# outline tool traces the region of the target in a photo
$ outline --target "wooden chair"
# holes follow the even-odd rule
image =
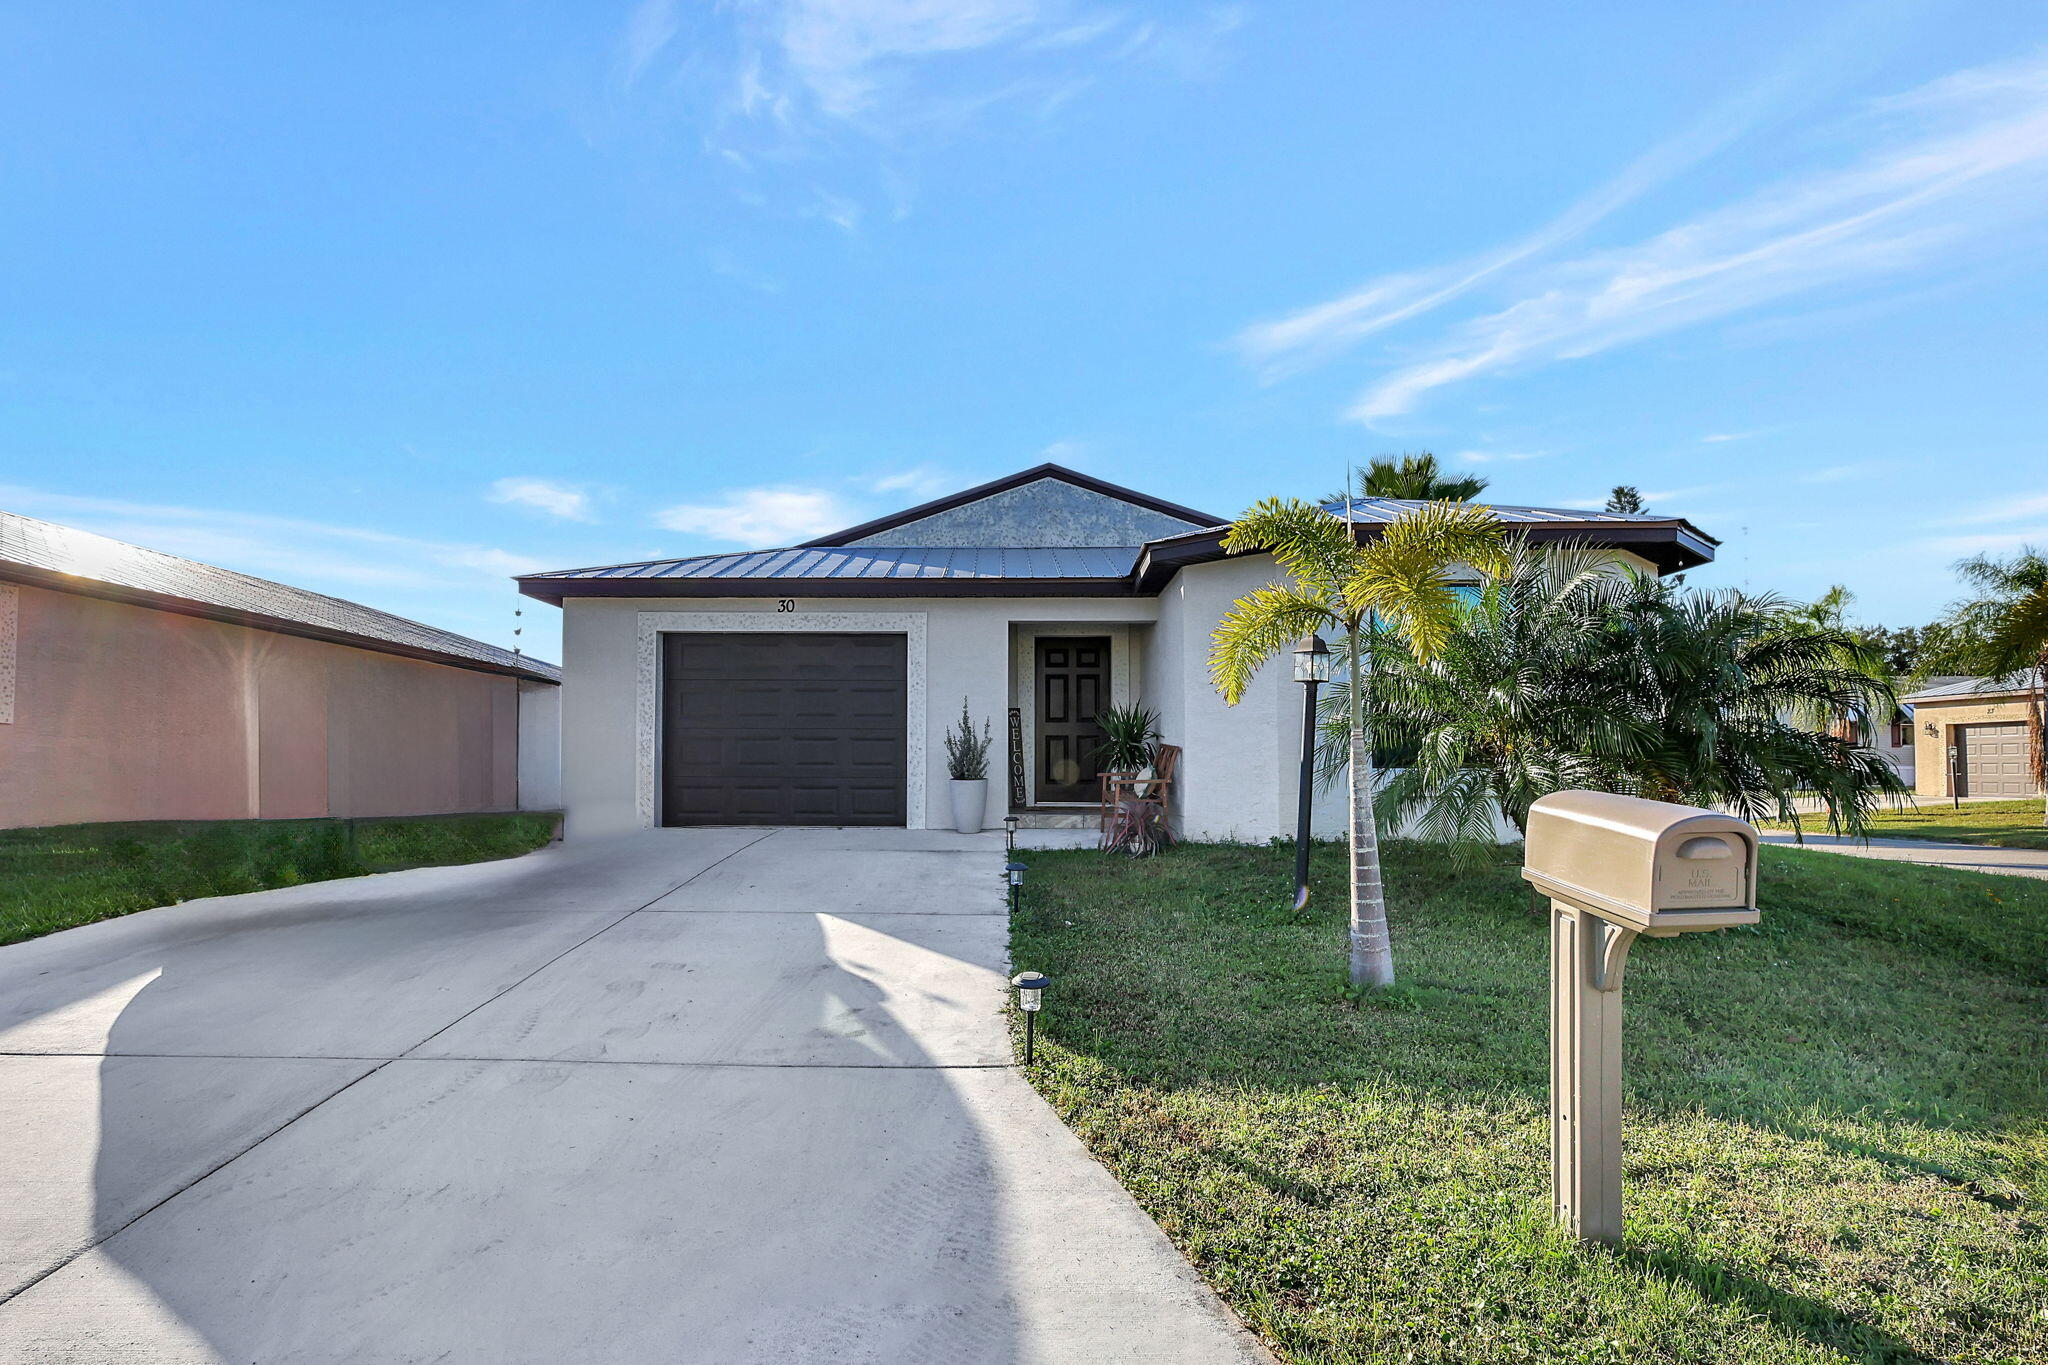
[[[1168,808],[1182,750],[1179,746],[1161,744],[1155,750],[1152,777],[1142,777],[1127,773],[1100,773],[1100,795],[1098,815],[1098,830],[1107,833],[1112,818],[1125,803],[1136,801],[1157,805],[1163,814]],[[1141,787],[1146,789],[1141,796],[1137,790]]]

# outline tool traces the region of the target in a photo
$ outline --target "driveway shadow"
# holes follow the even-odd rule
[[[643,1000],[653,1027],[670,1005],[648,978],[687,974],[690,935],[653,960],[565,970],[616,914],[551,906],[545,879],[496,881],[500,899],[374,895],[200,913],[173,936],[142,926],[88,954],[48,956],[40,986],[0,1015],[4,1035],[43,1052],[81,1050],[100,1031],[92,1225],[125,1229],[0,1307],[0,1358],[255,1361],[1005,1362],[1054,1358],[1027,1341],[1015,1302],[1005,1205],[1014,1177],[991,1156],[986,1102],[968,1100],[908,1028],[848,1029],[846,1019],[885,1025],[903,1008],[902,991],[841,962],[818,915],[774,915],[782,956],[808,965],[766,985],[833,1005],[825,1027],[804,1034],[801,1063],[703,1065],[522,1056],[403,1056],[485,1002],[511,1002],[550,972],[609,997],[604,1019],[616,1026]],[[251,1131],[208,1135],[215,1149],[183,1158],[175,1181],[198,1180],[163,1203],[164,1123],[200,1063],[222,1094],[311,1056],[335,1068],[251,1116]],[[551,993],[542,983],[497,1036],[514,1043],[575,1034],[574,990]],[[724,1019],[728,1048],[790,1014],[722,988],[715,1003],[751,1015]]]

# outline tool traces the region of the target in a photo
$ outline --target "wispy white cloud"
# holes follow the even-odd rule
[[[1759,434],[1755,432],[1735,432],[1731,433],[1713,433],[1700,437],[1702,443],[1714,444],[1745,440]]]
[[[1507,300],[1503,307],[1455,322],[1360,394],[1348,415],[1368,423],[1407,412],[1440,388],[1498,371],[1576,359],[1689,326],[1722,319],[1828,286],[1877,280],[1917,267],[1953,263],[1965,247],[2002,244],[2009,229],[2048,211],[2048,58],[2040,57],[1959,73],[1867,108],[1836,133],[1864,148],[1854,160],[1793,177],[1631,245],[1552,261],[1556,249],[1714,151],[1759,119],[1778,96],[1774,86],[1735,102],[1645,158],[1545,227],[1492,253],[1452,265],[1386,274],[1341,297],[1247,329],[1236,339],[1248,363],[1270,378],[1442,309],[1481,287]]]
[[[1797,476],[1800,483],[1812,485],[1822,485],[1844,482],[1867,475],[1873,467],[1864,463],[1845,463],[1807,471]]]
[[[484,545],[419,538],[307,519],[52,493],[25,487],[0,487],[0,502],[12,510],[85,529],[149,548],[316,590],[346,592],[370,589],[435,590],[492,583],[505,587],[507,577],[552,567],[536,559]]]
[[[656,519],[662,527],[755,548],[787,545],[813,538],[861,519],[838,493],[779,485],[727,490],[716,502],[677,504],[658,513]]]
[[[869,481],[868,487],[876,494],[904,495],[916,500],[927,500],[960,487],[961,481],[956,477],[932,465],[920,465],[913,468],[877,477]]]
[[[615,44],[613,94],[623,107],[644,107],[686,86],[704,123],[702,145],[783,210],[853,231],[880,208],[900,219],[912,198],[905,166],[915,146],[956,135],[999,107],[1015,108],[1023,117],[1048,118],[1111,70],[1151,65],[1183,80],[1205,75],[1220,39],[1243,20],[1234,4],[1179,8],[1153,0],[734,0],[694,14],[671,0],[644,0],[630,14]]]
[[[1505,462],[1519,462],[1542,458],[1549,452],[1524,450],[1512,451],[1500,451],[1468,449],[1456,453],[1450,458],[1468,464],[1485,464]]]
[[[1924,538],[1918,543],[1928,550],[1959,557],[1983,553],[2004,553],[2023,549],[2048,547],[2048,523],[2042,523],[2020,530],[1963,534]]]
[[[1372,335],[1446,306],[1493,278],[1576,239],[1607,218],[1717,152],[1765,118],[1799,84],[1799,67],[1788,62],[1767,78],[1720,103],[1685,128],[1636,159],[1614,177],[1527,236],[1473,258],[1431,269],[1386,274],[1340,297],[1244,329],[1235,340],[1243,356],[1270,380],[1346,350]]]
[[[2048,492],[2038,492],[2007,497],[1983,504],[1965,513],[1944,519],[1943,524],[1954,526],[1992,524],[2038,518],[2048,518]]]
[[[492,486],[488,500],[496,503],[528,507],[562,520],[594,521],[590,495],[584,490],[554,481],[531,477],[508,477],[497,480]]]
[[[1634,247],[1589,254],[1540,271],[1508,307],[1465,323],[1423,358],[1402,366],[1361,393],[1350,414],[1366,423],[1409,411],[1431,391],[1494,371],[1573,359],[1772,303],[1826,285],[1879,278],[1941,259],[2048,209],[2048,62],[2038,56],[2030,62],[1952,77],[1885,105],[1874,117],[1875,144],[1856,164],[1792,180],[1661,233]]]

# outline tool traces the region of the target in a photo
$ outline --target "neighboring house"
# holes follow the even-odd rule
[[[2043,791],[2033,762],[2043,707],[2042,688],[2031,677],[2021,675],[1999,679],[1965,678],[1937,683],[1900,700],[1912,708],[1917,758],[1916,793],[1920,796],[2034,797]]]
[[[1158,712],[1164,740],[1183,748],[1175,810],[1184,834],[1205,839],[1260,839],[1293,832],[1301,691],[1283,658],[1260,673],[1238,707],[1225,706],[1208,681],[1209,634],[1238,597],[1277,577],[1273,557],[1222,553],[1227,519],[1047,464],[790,548],[525,575],[519,590],[563,609],[563,800],[572,836],[668,825],[949,825],[943,733],[962,708],[993,724],[988,821],[1019,809],[1027,825],[1076,825],[1096,798],[1094,711],[1105,702],[1140,702]],[[1711,561],[1716,542],[1678,518],[1495,507],[1502,521],[1541,540],[1590,540],[1660,574]],[[1416,504],[1370,498],[1351,510],[1362,539]],[[1342,824],[1334,812],[1318,821],[1333,834]]]
[[[15,514],[0,512],[0,827],[135,820],[407,815],[557,806],[559,669],[499,648],[359,605]]]
[[[1100,704],[1136,701],[1158,712],[1165,741],[1183,747],[1175,812],[1184,835],[1259,840],[1293,830],[1302,694],[1284,657],[1263,671],[1238,707],[1225,707],[1208,680],[1210,633],[1236,598],[1276,578],[1270,555],[1225,556],[1226,519],[1047,464],[791,548],[713,555],[522,576],[521,592],[564,607],[563,798],[572,837],[668,824],[867,824],[936,828],[950,823],[942,734],[965,702],[976,723],[993,722],[989,821],[1014,808],[1031,824],[1079,823],[1096,797],[1093,713]],[[1612,547],[1658,573],[1708,562],[1717,543],[1681,519],[1496,506],[1502,520],[1540,540],[1577,539]],[[1358,536],[1367,537],[1415,504],[1368,499],[1351,510]]]

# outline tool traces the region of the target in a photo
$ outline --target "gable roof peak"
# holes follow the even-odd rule
[[[857,542],[877,543],[874,538],[901,527],[1042,481],[1052,480],[1188,524],[1191,529],[1225,525],[1229,520],[1111,483],[1052,462],[1044,462],[1019,472],[804,542],[796,548],[839,548]]]

